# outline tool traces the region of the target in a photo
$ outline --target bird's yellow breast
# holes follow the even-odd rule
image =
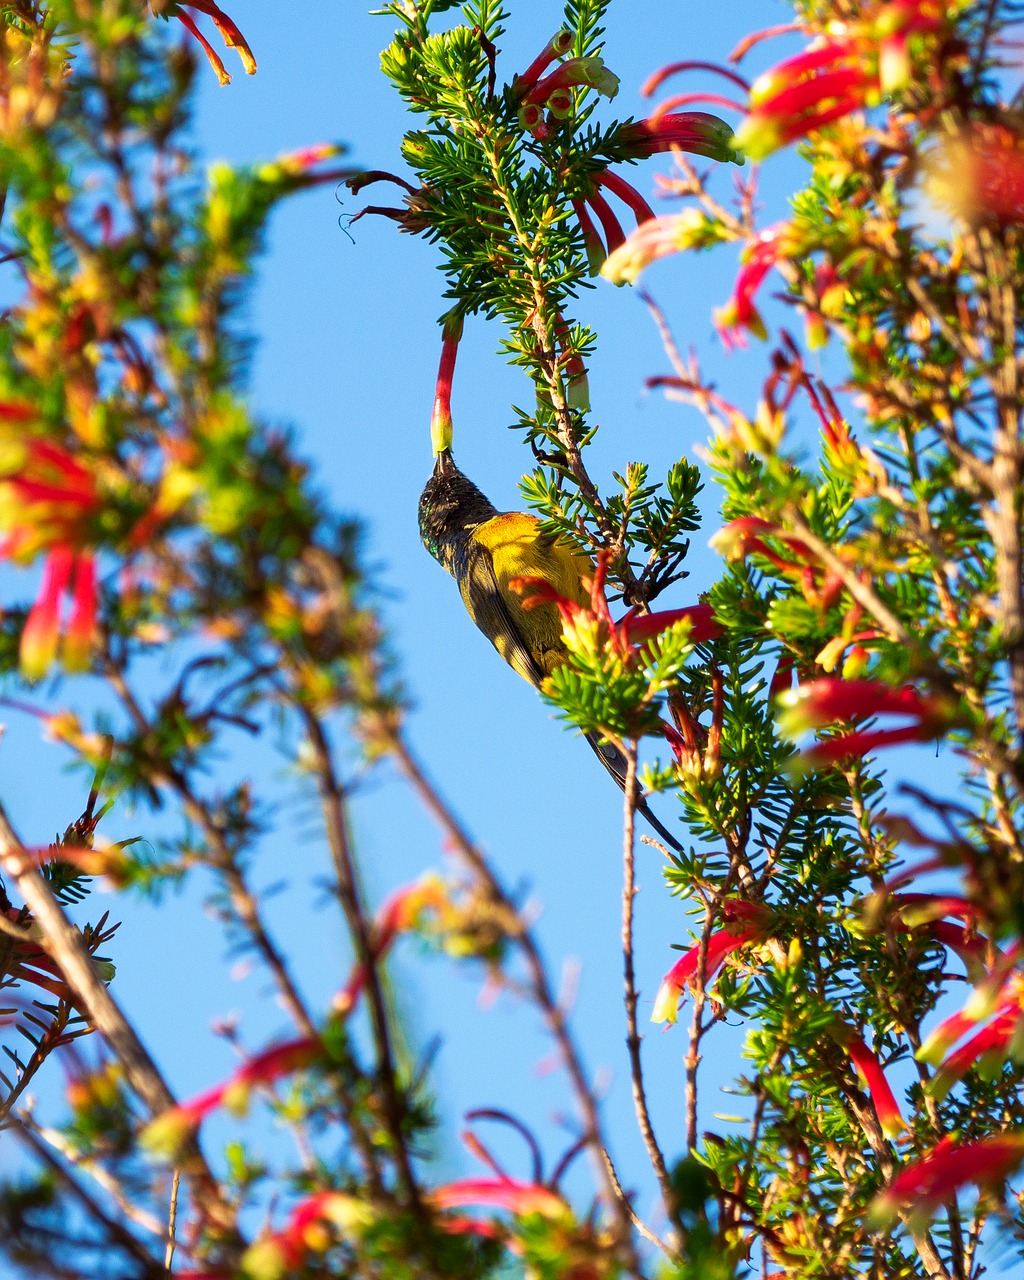
[[[588,559],[542,533],[537,517],[521,512],[502,513],[473,530],[472,540],[489,553],[498,589],[512,617],[518,640],[528,649],[543,674],[548,675],[566,659],[560,616],[555,605],[547,604],[528,610],[523,608],[520,595],[509,587],[510,580],[520,577],[537,577],[547,582],[562,596],[581,604],[589,604],[589,594],[581,582],[581,575],[591,576],[594,570]],[[531,674],[522,670],[512,651],[511,638],[498,633],[490,638],[505,659],[528,680]],[[463,593],[467,606],[475,617],[471,602]]]

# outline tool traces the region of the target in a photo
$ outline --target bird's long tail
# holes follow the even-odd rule
[[[584,735],[590,745],[607,770],[615,780],[621,790],[625,791],[628,765],[627,759],[623,752],[613,744],[603,739],[599,733],[591,732]],[[636,810],[642,815],[664,843],[677,852],[682,853],[683,849],[679,842],[674,838],[652,813],[637,784],[636,789]]]

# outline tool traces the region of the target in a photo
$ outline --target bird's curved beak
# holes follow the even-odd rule
[[[446,448],[439,451],[436,455],[433,473],[434,477],[442,477],[450,475],[456,471],[456,467],[454,461],[451,450]]]

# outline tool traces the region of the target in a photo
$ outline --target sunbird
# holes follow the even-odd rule
[[[459,470],[448,447],[436,452],[435,465],[419,501],[419,530],[425,548],[455,579],[470,617],[513,669],[536,688],[568,658],[557,607],[549,602],[527,610],[509,581],[525,575],[544,579],[563,597],[589,607],[591,597],[581,578],[593,576],[593,566],[587,558],[541,530],[539,518],[526,512],[499,512],[474,483]],[[625,789],[628,762],[621,749],[590,731],[585,737],[620,788]],[[666,844],[681,853],[681,846],[653,815],[637,788],[636,807]]]

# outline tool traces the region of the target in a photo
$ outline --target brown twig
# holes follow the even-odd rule
[[[320,795],[328,844],[334,864],[338,895],[351,937],[357,961],[365,975],[365,987],[377,1060],[377,1077],[383,1098],[384,1118],[400,1180],[407,1203],[426,1230],[427,1214],[414,1168],[405,1130],[406,1104],[398,1089],[388,1014],[380,981],[379,962],[371,934],[372,926],[363,907],[348,827],[346,799],[335,770],[331,751],[322,723],[307,706],[301,712],[315,763],[315,774]]]
[[[88,1014],[90,1022],[101,1032],[121,1062],[129,1082],[154,1117],[176,1106],[176,1100],[143,1043],[96,972],[94,963],[79,932],[69,921],[54,894],[12,828],[2,805],[0,805],[0,865],[18,887],[66,980]],[[203,1205],[203,1211],[223,1229],[232,1228],[235,1213],[222,1195],[218,1182],[193,1137],[186,1148],[187,1163],[183,1166],[189,1177],[194,1199]]]
[[[168,1213],[168,1218],[166,1230],[166,1247],[164,1265],[167,1271],[171,1272],[176,1246],[176,1229],[178,1197],[180,1182],[180,1172],[176,1167],[173,1171]]]
[[[492,897],[518,924],[515,939],[527,968],[532,996],[557,1046],[570,1080],[583,1123],[584,1137],[593,1154],[605,1185],[606,1195],[618,1224],[623,1247],[627,1253],[631,1275],[640,1275],[639,1263],[629,1237],[630,1226],[665,1253],[670,1252],[664,1243],[636,1214],[621,1184],[603,1135],[597,1102],[563,1010],[554,996],[540,951],[527,925],[483,856],[435,789],[402,736],[387,724],[381,728],[391,751],[422,802],[441,827],[452,847],[480,880]]]
[[[49,1168],[68,1189],[72,1196],[93,1220],[106,1231],[111,1242],[121,1247],[143,1268],[142,1277],[164,1277],[166,1273],[160,1262],[151,1256],[139,1240],[119,1222],[109,1216],[101,1206],[55,1156],[46,1144],[27,1126],[16,1121],[15,1131],[22,1142],[32,1151],[33,1155]]]
[[[624,999],[627,1031],[626,1042],[629,1058],[633,1099],[638,1126],[661,1191],[667,1214],[673,1222],[676,1217],[676,1200],[664,1156],[654,1131],[644,1085],[641,1052],[642,1038],[639,1034],[637,1016],[638,994],[635,980],[634,957],[634,907],[637,890],[635,879],[635,833],[637,744],[634,739],[626,746],[627,768],[624,790],[623,879],[622,904],[622,949],[624,968]]]

